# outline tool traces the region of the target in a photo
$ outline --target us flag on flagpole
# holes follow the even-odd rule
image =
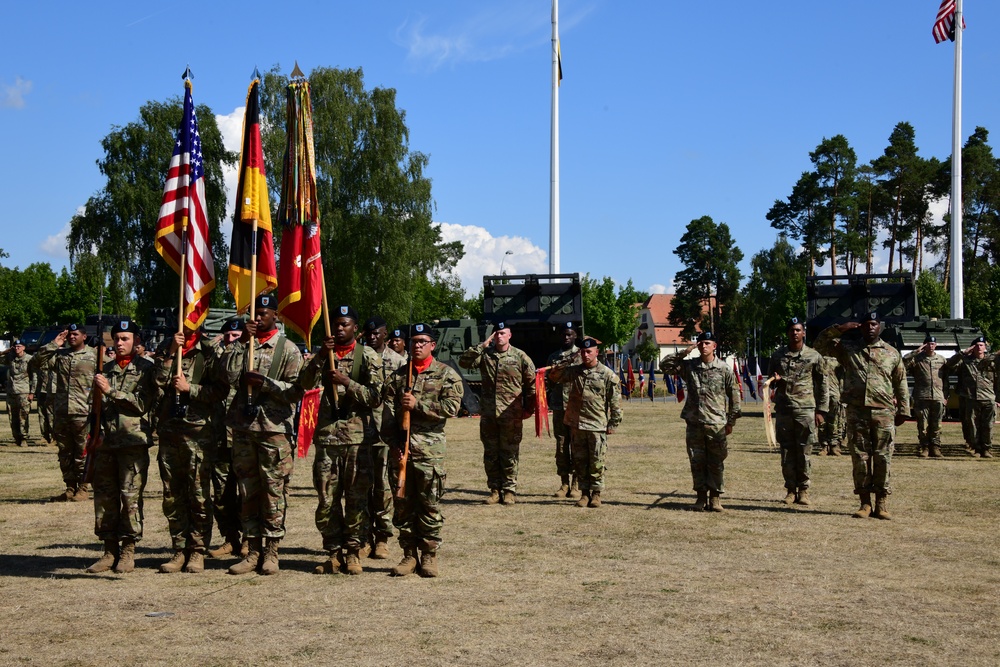
[[[164,190],[154,244],[157,251],[179,276],[183,262],[185,267],[184,306],[183,318],[186,325],[196,330],[203,323],[209,309],[209,295],[215,286],[214,267],[206,210],[205,183],[202,147],[192,96],[191,80],[186,80],[182,122],[177,132]],[[187,233],[186,252],[182,258],[182,233],[186,227]]]
[[[936,43],[940,43],[946,40],[954,41],[954,19],[956,11],[956,4],[955,0],[942,0],[932,32]],[[962,24],[964,30],[966,26],[963,15]]]

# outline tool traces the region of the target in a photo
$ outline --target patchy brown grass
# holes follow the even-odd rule
[[[750,403],[731,440],[725,515],[685,512],[692,495],[677,404],[626,403],[624,426],[612,439],[604,508],[582,510],[549,496],[556,486],[552,442],[526,435],[522,448],[520,501],[514,507],[487,507],[476,419],[450,422],[445,536],[439,580],[387,577],[400,552],[393,544],[392,562],[367,561],[363,577],[311,575],[320,555],[309,460],[298,462],[292,481],[287,540],[283,541],[280,577],[230,577],[223,572],[230,562],[211,561],[204,575],[160,575],[154,568],[170,554],[156,465],[151,466],[146,505],[146,535],[138,551],[138,570],[130,575],[86,575],[82,570],[99,555],[90,503],[48,504],[42,500],[61,488],[54,447],[0,447],[0,596],[0,665],[292,665],[345,663],[355,665],[632,665],[693,664],[738,665],[998,664],[998,580],[996,463],[959,456],[959,425],[946,424],[946,460],[914,458],[915,425],[904,425],[895,462],[894,521],[854,520],[848,457],[814,459],[814,507],[786,508],[777,456],[764,445],[760,408]],[[3,414],[0,442],[10,444],[8,421]]]

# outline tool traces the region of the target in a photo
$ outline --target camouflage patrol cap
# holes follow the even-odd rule
[[[715,341],[714,335],[712,331],[704,331],[697,336],[696,342]]]
[[[346,317],[351,319],[356,323],[358,322],[359,318],[357,311],[348,304],[337,306],[333,311],[334,318]]]
[[[591,337],[587,337],[581,342],[579,346],[586,349],[598,347],[598,341]]]
[[[431,338],[431,340],[436,342],[438,339],[438,334],[431,326],[425,323],[420,323],[412,325],[410,333],[411,337],[418,335],[425,335]]]
[[[260,294],[255,301],[255,309],[268,309],[277,311],[278,307],[278,300],[274,295],[268,294]]]
[[[138,336],[140,331],[138,325],[130,320],[116,321],[112,328],[111,335],[114,336],[120,333],[131,333],[134,335]]]
[[[239,318],[230,318],[223,324],[222,329],[223,332],[230,332],[241,331],[244,329],[244,325],[243,321]]]
[[[386,326],[386,321],[382,318],[378,316],[373,316],[367,320],[364,324],[364,332],[371,332]]]

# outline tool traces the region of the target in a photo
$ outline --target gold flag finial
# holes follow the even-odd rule
[[[293,70],[291,73],[291,78],[306,78],[299,66],[296,60],[295,65]]]

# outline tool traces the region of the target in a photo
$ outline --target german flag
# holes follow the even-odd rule
[[[238,311],[246,311],[257,295],[274,290],[278,284],[272,233],[272,227],[260,131],[259,78],[255,78],[249,87],[244,120],[239,179],[234,217],[228,277],[228,283]],[[251,291],[252,256],[256,250],[256,289]],[[257,234],[254,240],[253,227],[254,219],[257,223]]]

